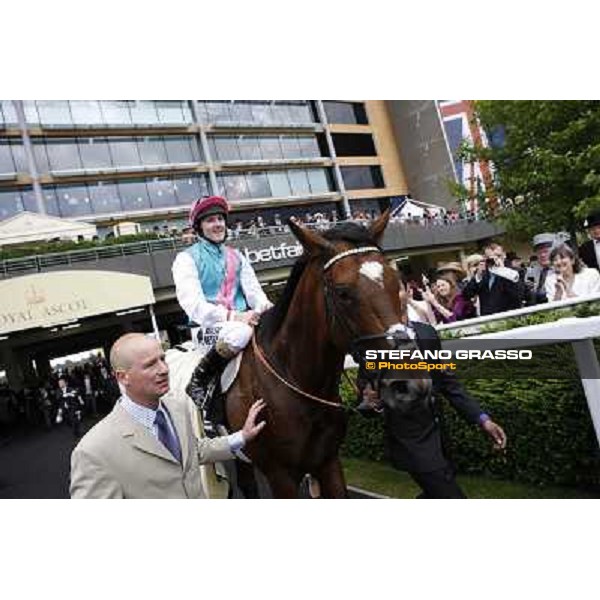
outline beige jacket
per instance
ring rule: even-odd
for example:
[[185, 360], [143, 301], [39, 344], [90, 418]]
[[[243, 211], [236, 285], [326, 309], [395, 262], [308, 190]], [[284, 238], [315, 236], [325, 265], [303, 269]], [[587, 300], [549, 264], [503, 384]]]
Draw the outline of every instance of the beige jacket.
[[111, 413], [96, 425], [85, 435], [72, 453], [70, 492], [72, 498], [204, 498], [200, 475], [200, 464], [226, 460], [234, 458], [226, 438], [196, 440], [186, 405], [166, 396], [162, 400], [167, 406], [180, 441], [184, 465], [179, 464], [166, 448], [146, 429], [138, 423], [117, 403]]

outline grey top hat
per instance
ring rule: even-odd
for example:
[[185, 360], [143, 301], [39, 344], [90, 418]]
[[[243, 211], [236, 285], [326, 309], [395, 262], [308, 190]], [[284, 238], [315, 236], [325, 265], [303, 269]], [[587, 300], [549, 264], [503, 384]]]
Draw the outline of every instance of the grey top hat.
[[541, 233], [534, 236], [532, 240], [532, 244], [534, 248], [542, 246], [551, 246], [555, 244], [557, 238], [556, 234], [552, 233]]

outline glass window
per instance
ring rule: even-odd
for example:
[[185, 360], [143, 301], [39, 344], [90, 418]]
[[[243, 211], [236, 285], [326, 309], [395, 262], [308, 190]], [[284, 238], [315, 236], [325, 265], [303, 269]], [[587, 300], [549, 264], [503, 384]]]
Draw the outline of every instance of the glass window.
[[106, 124], [113, 125], [126, 125], [131, 124], [132, 121], [129, 106], [130, 102], [126, 101], [100, 101], [101, 108]]
[[201, 161], [198, 145], [196, 138], [190, 136], [180, 137], [169, 137], [163, 137], [164, 144], [166, 149], [167, 158], [169, 163], [196, 163]]
[[142, 125], [159, 123], [158, 113], [157, 113], [155, 104], [151, 101], [132, 101], [130, 107], [131, 118], [133, 123], [136, 124]]
[[259, 142], [261, 154], [263, 159], [281, 159], [283, 156], [281, 146], [279, 142], [279, 138], [275, 136], [268, 136], [259, 138]]
[[111, 182], [105, 182], [101, 181], [94, 184], [88, 184], [88, 189], [92, 204], [92, 209], [95, 214], [121, 212], [122, 208], [117, 185]]
[[38, 212], [38, 207], [33, 188], [22, 189], [21, 194], [24, 210], [31, 212]]
[[268, 171], [267, 176], [271, 190], [271, 195], [274, 197], [284, 197], [291, 196], [292, 192], [288, 176], [287, 171]]
[[161, 137], [146, 137], [137, 139], [138, 147], [141, 159], [143, 165], [163, 165], [168, 162], [165, 148]]
[[110, 151], [112, 158], [112, 162], [115, 167], [121, 167], [138, 166], [142, 164], [138, 151], [136, 140], [132, 138], [109, 138]]
[[240, 151], [238, 147], [237, 138], [234, 136], [222, 136], [213, 138], [215, 153], [214, 159], [218, 161], [240, 160]]
[[326, 193], [330, 191], [329, 183], [326, 170], [324, 169], [308, 169], [307, 173], [309, 180], [312, 194]]
[[4, 191], [0, 189], [0, 220], [4, 220], [13, 216], [18, 213], [23, 211], [23, 206], [20, 191], [16, 190]]
[[72, 138], [60, 138], [54, 139], [50, 138], [46, 138], [46, 149], [51, 170], [56, 170], [54, 171], [81, 169], [82, 166], [76, 140]]
[[55, 125], [72, 125], [72, 119], [68, 101], [36, 101], [36, 104], [40, 121], [42, 124]]
[[40, 123], [40, 119], [35, 101], [24, 101], [23, 103], [25, 118], [27, 123], [36, 125]]
[[42, 187], [42, 193], [46, 210], [48, 214], [56, 216], [60, 216], [57, 197], [55, 188], [51, 187]]
[[78, 145], [82, 163], [84, 168], [94, 169], [111, 167], [112, 165], [108, 142], [106, 138], [78, 138]]
[[76, 185], [56, 187], [56, 191], [58, 199], [59, 209], [61, 216], [66, 217], [71, 217], [91, 214], [92, 210], [91, 202], [86, 184], [80, 184]]
[[182, 101], [157, 101], [155, 102], [160, 122], [168, 124], [179, 124], [191, 122], [191, 114], [186, 102]]
[[150, 202], [153, 208], [167, 207], [177, 205], [178, 201], [173, 181], [169, 178], [160, 178], [156, 177], [147, 181], [147, 186], [150, 198]]
[[301, 169], [290, 169], [288, 173], [292, 189], [292, 194], [296, 196], [297, 195], [309, 195], [311, 192], [310, 186], [306, 171]]
[[246, 178], [250, 197], [255, 198], [263, 198], [271, 196], [271, 190], [266, 173], [264, 172], [248, 172]]
[[252, 114], [252, 122], [259, 124], [266, 124], [271, 122], [271, 117], [269, 104], [263, 101], [264, 102], [254, 102], [251, 104]]
[[229, 200], [234, 200], [249, 198], [249, 193], [245, 176], [240, 174], [218, 174], [218, 179], [220, 194], [225, 196]]
[[231, 112], [231, 117], [233, 121], [240, 122], [248, 123], [252, 122], [252, 114], [251, 105], [247, 102], [235, 102], [230, 106]]
[[99, 125], [103, 124], [103, 117], [100, 108], [99, 102], [95, 100], [89, 101], [70, 101], [71, 112], [74, 124], [83, 125]]
[[11, 146], [8, 140], [0, 140], [0, 173], [12, 173], [16, 172], [16, 170], [11, 150]]
[[13, 159], [17, 172], [25, 173], [29, 173], [29, 168], [25, 151], [23, 144], [19, 141], [20, 142], [10, 142], [12, 153]]
[[302, 153], [298, 138], [297, 136], [282, 136], [281, 143], [284, 158], [302, 158]]
[[231, 102], [229, 101], [207, 101], [205, 104], [207, 120], [208, 123], [223, 122], [229, 122], [232, 120], [229, 109]]
[[239, 136], [238, 143], [240, 154], [241, 160], [260, 160], [261, 156], [259, 143], [257, 137], [247, 136]]
[[368, 122], [365, 110], [364, 105], [360, 103], [333, 101], [324, 101], [323, 103], [327, 119], [330, 123], [341, 124], [357, 124], [366, 125]]
[[305, 158], [314, 158], [320, 156], [320, 152], [318, 144], [316, 137], [312, 136], [299, 136], [298, 139], [298, 143], [300, 148], [301, 156]]
[[4, 116], [4, 120], [7, 125], [18, 125], [18, 120], [17, 115], [15, 110], [13, 102], [9, 100], [0, 101], [1, 109]]
[[314, 119], [310, 105], [307, 103], [290, 103], [288, 106], [288, 110], [290, 117], [291, 122], [304, 124], [313, 123]]
[[286, 105], [277, 102], [271, 105], [271, 110], [272, 116], [274, 123], [281, 124], [286, 124], [292, 122], [290, 118], [290, 114]]
[[133, 211], [146, 209], [150, 207], [150, 204], [146, 184], [144, 180], [131, 180], [127, 181], [117, 183], [122, 203], [123, 210], [128, 211]]
[[196, 105], [197, 107], [197, 117], [200, 122], [204, 124], [209, 122], [208, 119], [208, 115], [207, 110], [206, 103], [202, 101], [197, 101]]
[[199, 176], [187, 177], [180, 177], [172, 179], [174, 183], [173, 187], [177, 195], [179, 205], [180, 204], [189, 204], [204, 195], [208, 195], [208, 185], [207, 178], [204, 174]]
[[39, 174], [45, 174], [49, 173], [51, 169], [49, 161], [47, 152], [46, 145], [42, 140], [38, 139], [34, 139], [32, 144], [35, 162]]
[[358, 166], [354, 167], [341, 167], [341, 171], [344, 182], [347, 189], [363, 189], [380, 188], [385, 187], [380, 168], [373, 166]]

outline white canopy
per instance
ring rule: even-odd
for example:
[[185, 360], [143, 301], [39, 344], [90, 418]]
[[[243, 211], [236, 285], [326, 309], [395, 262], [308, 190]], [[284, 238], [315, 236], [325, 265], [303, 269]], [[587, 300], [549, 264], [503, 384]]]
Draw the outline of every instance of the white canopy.
[[411, 199], [406, 199], [394, 209], [391, 216], [397, 218], [404, 218], [415, 217], [420, 218], [424, 216], [426, 211], [433, 215], [437, 215], [443, 211], [443, 207]]
[[57, 238], [69, 240], [77, 240], [80, 235], [86, 239], [90, 239], [97, 234], [96, 226], [88, 223], [68, 220], [57, 217], [24, 211], [12, 217], [0, 222], [0, 246], [10, 245], [38, 241], [45, 241]]

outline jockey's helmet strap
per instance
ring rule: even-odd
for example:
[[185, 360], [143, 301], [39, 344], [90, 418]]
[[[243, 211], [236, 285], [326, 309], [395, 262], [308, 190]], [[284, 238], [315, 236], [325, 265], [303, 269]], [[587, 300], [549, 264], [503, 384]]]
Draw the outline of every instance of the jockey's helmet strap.
[[333, 257], [325, 264], [323, 268], [323, 273], [336, 262], [346, 257], [358, 254], [373, 252], [381, 253], [380, 247], [372, 246], [366, 247], [361, 247], [348, 250], [342, 252], [338, 254]]

